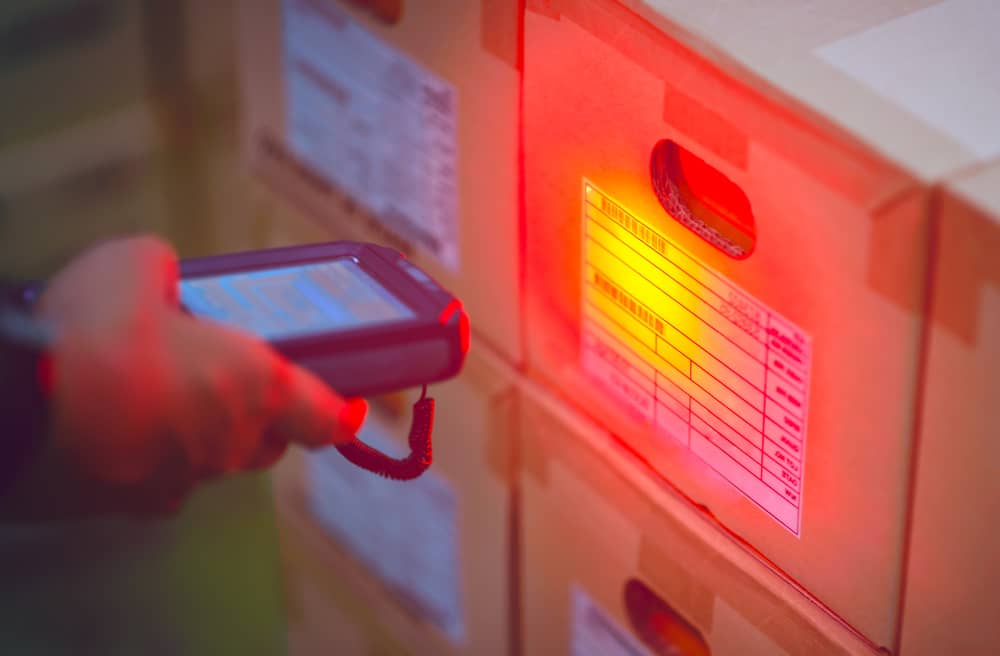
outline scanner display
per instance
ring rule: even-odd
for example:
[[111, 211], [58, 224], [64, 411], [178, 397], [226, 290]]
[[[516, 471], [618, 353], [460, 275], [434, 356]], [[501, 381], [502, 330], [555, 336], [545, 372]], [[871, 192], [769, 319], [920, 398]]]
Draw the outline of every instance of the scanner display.
[[352, 329], [415, 318], [414, 312], [362, 269], [354, 258], [346, 257], [325, 262], [183, 279], [181, 283], [181, 302], [193, 314], [246, 330], [268, 340], [296, 338], [333, 331]]

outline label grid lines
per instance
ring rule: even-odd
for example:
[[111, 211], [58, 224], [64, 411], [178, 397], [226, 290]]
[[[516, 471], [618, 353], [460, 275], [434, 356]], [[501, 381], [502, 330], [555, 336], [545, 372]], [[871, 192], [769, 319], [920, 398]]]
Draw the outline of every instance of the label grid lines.
[[794, 535], [800, 536], [807, 405], [811, 339], [801, 330], [674, 244], [670, 239], [585, 179], [583, 186], [581, 368], [634, 410], [645, 422], [691, 451]]
[[[766, 386], [762, 388], [756, 385], [745, 377], [726, 362], [713, 354], [696, 343], [695, 344], [698, 348], [709, 356], [713, 360], [722, 366], [736, 376], [763, 393], [766, 393]], [[693, 342], [694, 340], [682, 330], [678, 328], [669, 320], [659, 317], [663, 320], [663, 325], [674, 327], [680, 335]], [[616, 257], [622, 264], [622, 265], [631, 269], [627, 263]], [[720, 383], [729, 387], [725, 381], [718, 380]], [[656, 285], [650, 285], [655, 289], [662, 292]], [[600, 286], [588, 281], [588, 284], [593, 285], [599, 288]], [[741, 397], [746, 403], [751, 403], [751, 401]], [[730, 389], [733, 393], [739, 395], [738, 391]], [[762, 366], [765, 362], [758, 361]], [[602, 290], [598, 289], [601, 293], [605, 293]], [[688, 358], [689, 362], [692, 359]]]

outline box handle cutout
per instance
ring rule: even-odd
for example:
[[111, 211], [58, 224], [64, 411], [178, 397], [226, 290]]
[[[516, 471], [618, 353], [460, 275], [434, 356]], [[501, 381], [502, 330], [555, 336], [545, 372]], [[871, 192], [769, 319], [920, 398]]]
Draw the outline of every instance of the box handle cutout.
[[666, 602], [641, 581], [633, 578], [627, 581], [624, 590], [625, 605], [632, 628], [644, 644], [656, 654], [660, 656], [710, 656], [711, 652], [700, 631], [678, 613]]
[[653, 147], [650, 163], [651, 183], [660, 203], [670, 216], [733, 259], [745, 259], [753, 253], [756, 243], [756, 226], [749, 201], [743, 190], [720, 172], [672, 140], [662, 140]]

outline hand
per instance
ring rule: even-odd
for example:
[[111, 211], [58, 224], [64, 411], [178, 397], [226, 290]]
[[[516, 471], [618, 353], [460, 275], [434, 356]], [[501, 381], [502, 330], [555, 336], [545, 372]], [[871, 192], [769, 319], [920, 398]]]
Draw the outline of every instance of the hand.
[[73, 514], [112, 512], [151, 514], [174, 511], [197, 483], [225, 474], [272, 465], [292, 441], [314, 449], [350, 440], [363, 421], [367, 407], [361, 399], [345, 402], [315, 377], [278, 356], [266, 343], [223, 326], [186, 315], [178, 309], [178, 264], [171, 247], [154, 237], [140, 237], [103, 243], [77, 258], [51, 280], [36, 309], [39, 318], [52, 324], [57, 334], [53, 347], [52, 432], [40, 463], [50, 481], [37, 499], [47, 506], [74, 506]]

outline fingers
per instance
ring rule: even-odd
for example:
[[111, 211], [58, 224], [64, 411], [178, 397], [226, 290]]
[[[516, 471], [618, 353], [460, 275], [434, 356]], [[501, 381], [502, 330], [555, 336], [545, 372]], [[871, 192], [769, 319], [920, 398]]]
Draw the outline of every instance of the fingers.
[[39, 302], [38, 311], [40, 316], [73, 326], [80, 331], [107, 332], [116, 326], [135, 320], [150, 320], [155, 313], [150, 309], [177, 306], [179, 266], [176, 255], [168, 243], [155, 236], [143, 236], [107, 241], [93, 247], [77, 257], [50, 280]]
[[100, 246], [94, 256], [120, 263], [119, 267], [128, 266], [129, 275], [122, 276], [122, 268], [115, 267], [115, 275], [123, 293], [139, 303], [165, 304], [175, 308], [178, 304], [179, 263], [175, 252], [170, 244], [157, 236], [146, 235], [112, 241]]
[[260, 442], [256, 453], [246, 464], [245, 468], [255, 470], [261, 470], [269, 468], [280, 460], [287, 450], [288, 445], [288, 441], [284, 438], [272, 431], [267, 431]]
[[367, 414], [367, 403], [362, 399], [344, 400], [313, 374], [278, 357], [273, 366], [285, 369], [289, 372], [278, 377], [288, 384], [285, 406], [276, 414], [271, 430], [291, 442], [310, 448], [315, 448], [350, 442], [361, 427]]
[[182, 405], [190, 410], [192, 419], [183, 423], [190, 428], [182, 438], [199, 472], [214, 475], [245, 469], [266, 467], [280, 457], [290, 442], [314, 449], [351, 440], [364, 421], [368, 405], [361, 399], [345, 401], [315, 376], [284, 359], [268, 345], [252, 336], [212, 322], [176, 314], [170, 321], [174, 356], [171, 360], [187, 368], [177, 389], [199, 391]]
[[[252, 405], [248, 412], [265, 418], [264, 428], [268, 433], [285, 441], [312, 448], [344, 443], [351, 440], [362, 424], [367, 413], [367, 403], [362, 399], [344, 400], [313, 374], [282, 357], [268, 345], [250, 336], [205, 322], [205, 330], [215, 331], [219, 339], [228, 341], [228, 348], [238, 351], [237, 359], [247, 386], [246, 392]], [[219, 349], [227, 348], [220, 344]]]

